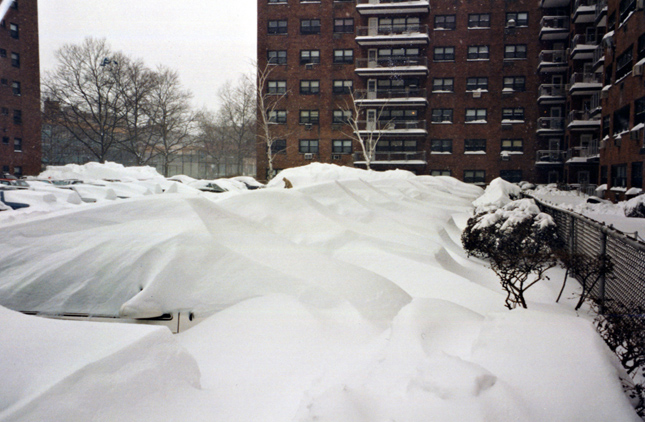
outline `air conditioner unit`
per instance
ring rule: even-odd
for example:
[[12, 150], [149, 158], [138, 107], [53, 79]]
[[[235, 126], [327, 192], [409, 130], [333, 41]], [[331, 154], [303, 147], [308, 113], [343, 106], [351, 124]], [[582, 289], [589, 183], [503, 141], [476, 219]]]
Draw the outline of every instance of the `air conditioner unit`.
[[642, 63], [637, 63], [633, 68], [633, 76], [641, 76], [643, 73], [643, 68], [644, 64]]
[[306, 124], [305, 125], [305, 129], [307, 130], [311, 130], [313, 126], [311, 125], [313, 124], [308, 123]]
[[313, 158], [313, 153], [305, 153], [304, 155], [304, 159], [308, 160], [312, 160]]
[[310, 70], [314, 69], [314, 63], [306, 63], [305, 65], [305, 69]]
[[515, 28], [516, 26], [516, 21], [513, 19], [509, 19], [506, 26], [508, 28]]
[[332, 155], [332, 159], [335, 160], [339, 160], [341, 159], [341, 155], [337, 154], [333, 154], [335, 155]]
[[605, 99], [608, 98], [608, 90], [601, 90], [600, 93], [600, 97], [601, 99]]
[[473, 98], [481, 98], [481, 91], [475, 90], [477, 91], [473, 91], [473, 95], [472, 93]]

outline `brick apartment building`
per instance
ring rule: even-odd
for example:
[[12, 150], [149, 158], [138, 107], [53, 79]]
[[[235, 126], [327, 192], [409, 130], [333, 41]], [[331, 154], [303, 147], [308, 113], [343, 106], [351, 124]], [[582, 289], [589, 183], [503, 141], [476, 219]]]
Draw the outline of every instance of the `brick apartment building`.
[[41, 169], [41, 133], [40, 86], [37, 5], [37, 0], [19, 0], [13, 2], [0, 25], [0, 130], [2, 139], [0, 143], [0, 173], [7, 173], [19, 176], [39, 173]]
[[[645, 105], [642, 76], [641, 49], [645, 55], [644, 17], [639, 0], [611, 0], [608, 5], [601, 0], [543, 0], [539, 3], [526, 0], [475, 2], [461, 0], [444, 2], [381, 0], [334, 1], [258, 0], [258, 68], [271, 70], [266, 90], [275, 93], [280, 102], [272, 116], [274, 133], [283, 138], [274, 145], [274, 169], [305, 165], [311, 160], [358, 166], [365, 164], [357, 142], [344, 122], [344, 105], [353, 98], [363, 111], [362, 133], [378, 132], [379, 142], [372, 164], [372, 169], [404, 168], [420, 174], [451, 175], [467, 182], [484, 184], [499, 176], [511, 181], [529, 180], [540, 183], [565, 182], [593, 188], [599, 183], [607, 183], [612, 193], [622, 183], [624, 190], [642, 185], [643, 131], [639, 123], [645, 123]], [[267, 178], [266, 146], [258, 145], [258, 178]]]

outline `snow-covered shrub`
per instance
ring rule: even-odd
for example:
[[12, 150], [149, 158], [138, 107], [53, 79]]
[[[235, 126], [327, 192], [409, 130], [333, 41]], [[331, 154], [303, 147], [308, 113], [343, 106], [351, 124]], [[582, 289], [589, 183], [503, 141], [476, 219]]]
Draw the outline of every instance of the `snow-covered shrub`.
[[502, 207], [514, 200], [520, 199], [521, 191], [520, 187], [512, 183], [506, 181], [500, 178], [495, 178], [488, 186], [483, 194], [472, 203], [476, 207], [477, 212], [481, 212], [491, 210]]
[[626, 217], [637, 218], [645, 218], [645, 195], [640, 195], [631, 199], [625, 203], [624, 210]]
[[546, 278], [545, 272], [557, 264], [555, 253], [560, 246], [555, 223], [549, 215], [542, 213], [532, 199], [523, 199], [509, 203], [500, 209], [482, 212], [469, 219], [461, 238], [464, 248], [470, 255], [489, 259], [491, 267], [500, 279], [503, 289], [507, 292], [506, 305], [510, 310], [519, 305], [525, 309], [527, 305], [524, 296], [525, 291], [540, 280]]

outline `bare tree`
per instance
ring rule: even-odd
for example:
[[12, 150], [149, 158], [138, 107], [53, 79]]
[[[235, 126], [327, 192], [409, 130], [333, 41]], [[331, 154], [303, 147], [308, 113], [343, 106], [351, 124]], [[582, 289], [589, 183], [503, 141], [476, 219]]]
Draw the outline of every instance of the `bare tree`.
[[104, 39], [86, 38], [81, 45], [67, 44], [56, 52], [58, 64], [55, 70], [46, 74], [43, 83], [45, 98], [58, 104], [58, 114], [52, 117], [62, 126], [66, 128], [73, 137], [87, 148], [100, 162], [104, 162], [108, 154], [122, 135], [121, 125], [124, 117], [122, 111], [122, 93], [117, 84], [125, 57], [121, 53], [112, 51]]
[[123, 101], [123, 128], [124, 136], [119, 143], [119, 147], [133, 156], [138, 165], [146, 165], [158, 152], [156, 145], [159, 139], [153, 128], [152, 122], [154, 117], [152, 113], [159, 111], [151, 105], [151, 92], [159, 80], [151, 70], [147, 68], [141, 60], [134, 60], [126, 59], [123, 65], [122, 71], [119, 75], [119, 88]]
[[200, 147], [206, 155], [210, 156], [214, 164], [219, 167], [220, 163], [224, 161], [226, 157], [230, 154], [229, 147], [227, 140], [217, 124], [215, 115], [211, 112], [207, 110], [201, 110], [196, 115], [197, 133], [197, 137]]
[[222, 104], [217, 114], [217, 122], [218, 138], [222, 139], [229, 145], [228, 152], [234, 156], [238, 173], [242, 174], [244, 158], [255, 156], [256, 114], [256, 90], [254, 81], [249, 76], [244, 76], [234, 85], [228, 82], [219, 90], [219, 97]]
[[279, 136], [274, 129], [277, 117], [276, 113], [282, 101], [286, 98], [288, 91], [285, 86], [283, 90], [279, 87], [269, 89], [269, 78], [275, 66], [268, 63], [263, 69], [256, 65], [257, 73], [256, 96], [257, 96], [258, 132], [259, 141], [266, 149], [268, 168], [268, 172], [267, 179], [271, 179], [274, 175], [273, 161], [275, 157], [274, 152], [274, 145], [278, 139], [283, 139], [286, 135]]
[[343, 133], [351, 139], [356, 140], [360, 145], [362, 154], [364, 158], [367, 170], [371, 170], [371, 163], [374, 159], [377, 146], [381, 138], [382, 134], [381, 126], [383, 126], [381, 117], [385, 104], [377, 111], [375, 108], [372, 113], [359, 106], [354, 91], [350, 91], [350, 101], [346, 101], [341, 109], [345, 114], [345, 122], [349, 127], [350, 131], [343, 131]]
[[163, 172], [165, 176], [169, 176], [169, 165], [182, 151], [196, 143], [192, 130], [194, 123], [194, 115], [191, 110], [189, 101], [192, 97], [191, 92], [182, 88], [177, 71], [159, 65], [155, 74], [155, 80], [150, 95], [150, 123], [157, 139], [155, 149], [163, 160]]

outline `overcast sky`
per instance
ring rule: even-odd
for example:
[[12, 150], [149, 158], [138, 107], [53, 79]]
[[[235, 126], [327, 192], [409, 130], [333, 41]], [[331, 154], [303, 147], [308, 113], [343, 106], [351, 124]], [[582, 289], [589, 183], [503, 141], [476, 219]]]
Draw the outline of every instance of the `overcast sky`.
[[56, 64], [54, 52], [66, 43], [81, 43], [85, 37], [106, 38], [114, 50], [120, 50], [133, 57], [141, 57], [150, 68], [162, 63], [179, 71], [183, 84], [194, 93], [194, 106], [215, 109], [217, 105], [217, 91], [226, 80], [236, 80], [241, 74], [252, 70], [251, 62], [256, 58], [256, 0], [38, 0], [41, 73], [53, 68]]

